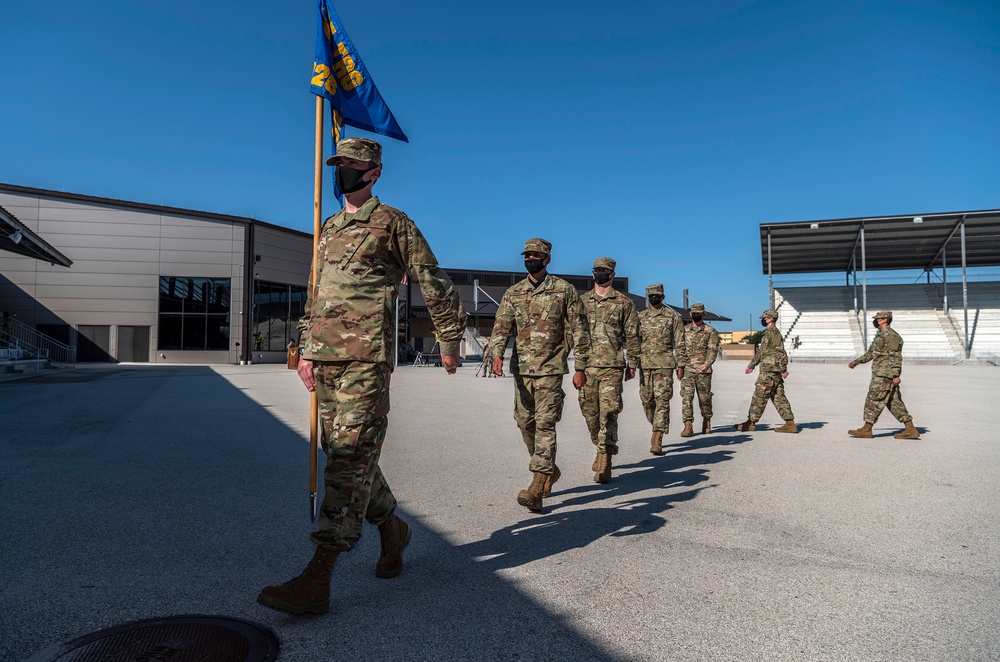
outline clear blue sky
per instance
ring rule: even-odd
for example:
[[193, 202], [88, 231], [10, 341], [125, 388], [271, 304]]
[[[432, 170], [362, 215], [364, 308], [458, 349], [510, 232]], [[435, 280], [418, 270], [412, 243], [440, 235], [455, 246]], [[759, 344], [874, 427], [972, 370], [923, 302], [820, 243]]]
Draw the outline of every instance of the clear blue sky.
[[[523, 239], [539, 235], [554, 242], [553, 272], [587, 273], [595, 256], [612, 255], [637, 294], [650, 282], [665, 282], [668, 301], [679, 304], [683, 288], [741, 329], [767, 305], [767, 278], [761, 274], [758, 223], [1000, 207], [1000, 2], [603, 2], [558, 0], [496, 3], [343, 0], [335, 5], [364, 61], [411, 142], [384, 141], [386, 167], [375, 193], [416, 219], [445, 267], [520, 270]], [[0, 182], [248, 216], [311, 233], [314, 97], [309, 93], [316, 4], [309, 0], [223, 2], [108, 0], [92, 3], [5, 1], [0, 29]]]

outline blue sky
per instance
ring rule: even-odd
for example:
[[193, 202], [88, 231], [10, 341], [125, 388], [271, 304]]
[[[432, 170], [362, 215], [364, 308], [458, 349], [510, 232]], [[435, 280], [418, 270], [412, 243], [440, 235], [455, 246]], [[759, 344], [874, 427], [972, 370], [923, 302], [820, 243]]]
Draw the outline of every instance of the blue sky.
[[[586, 273], [597, 255], [613, 256], [636, 294], [651, 282], [664, 282], [669, 302], [681, 303], [682, 289], [735, 322], [719, 328], [742, 328], [767, 305], [767, 277], [762, 275], [757, 224], [764, 222], [999, 208], [1000, 198], [1000, 2], [594, 2], [585, 0], [493, 3], [341, 1], [334, 4], [361, 56], [411, 142], [384, 141], [386, 167], [375, 193], [416, 219], [445, 267], [520, 270], [523, 240], [537, 235], [553, 240], [555, 272]], [[249, 216], [311, 233], [314, 97], [308, 92], [313, 56], [315, 3], [309, 0], [218, 2], [115, 0], [87, 3], [56, 1], [7, 4], [0, 30], [0, 182]]]

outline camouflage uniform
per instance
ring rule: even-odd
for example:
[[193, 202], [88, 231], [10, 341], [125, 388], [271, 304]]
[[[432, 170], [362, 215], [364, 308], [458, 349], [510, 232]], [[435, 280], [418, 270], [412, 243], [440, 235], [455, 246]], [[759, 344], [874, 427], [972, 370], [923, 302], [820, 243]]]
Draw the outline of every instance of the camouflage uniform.
[[[588, 382], [578, 391], [578, 401], [588, 427], [592, 442], [600, 453], [618, 454], [618, 415], [622, 410], [623, 374], [625, 367], [635, 369], [640, 351], [638, 316], [634, 305], [628, 297], [614, 290], [602, 298], [592, 289], [581, 297], [590, 330], [591, 348], [586, 373]], [[611, 258], [598, 258], [594, 264], [595, 268], [605, 268], [614, 271], [616, 264]], [[627, 361], [623, 348], [627, 350]]]
[[[712, 395], [711, 387], [712, 379], [712, 365], [718, 357], [719, 341], [718, 332], [708, 324], [703, 324], [699, 327], [692, 323], [685, 328], [685, 345], [688, 359], [681, 384], [682, 404], [682, 416], [684, 421], [693, 421], [693, 401], [696, 390], [702, 417], [707, 420], [713, 418]], [[704, 312], [704, 308], [700, 303], [691, 307], [691, 312]], [[700, 372], [703, 365], [707, 366], [706, 372]]]
[[[780, 331], [773, 325], [765, 330], [757, 351], [748, 366], [751, 370], [759, 365], [760, 369], [750, 407], [748, 419], [751, 423], [755, 423], [760, 419], [769, 400], [773, 402], [779, 414], [784, 421], [790, 421], [794, 419], [793, 413], [784, 391], [784, 383], [781, 374], [787, 370], [788, 357], [784, 347]], [[777, 313], [769, 309], [762, 316], [770, 316], [777, 320]]]
[[901, 375], [903, 339], [890, 326], [877, 332], [868, 351], [853, 362], [859, 364], [872, 361], [872, 376], [864, 408], [864, 422], [874, 424], [887, 404], [891, 414], [900, 422], [905, 424], [913, 419], [902, 400], [899, 386], [893, 384], [893, 380]]
[[[665, 433], [669, 431], [669, 408], [673, 393], [673, 370], [687, 363], [683, 321], [675, 311], [664, 303], [658, 310], [651, 307], [639, 312], [640, 336], [640, 398], [647, 418], [654, 432], [661, 431]], [[655, 284], [647, 287], [647, 294], [663, 294], [663, 284]]]
[[[579, 297], [572, 285], [548, 273], [536, 288], [528, 277], [508, 289], [501, 299], [487, 352], [494, 356], [503, 356], [510, 337], [516, 338], [510, 368], [515, 386], [515, 418], [530, 456], [529, 471], [548, 475], [553, 473], [556, 457], [556, 424], [561, 418], [565, 394], [562, 389], [563, 375], [569, 372], [567, 359], [572, 341], [576, 371], [586, 371], [590, 350], [590, 340], [586, 316], [583, 312]], [[526, 243], [525, 251], [549, 252], [552, 244], [536, 238]]]
[[319, 242], [315, 278], [310, 278], [309, 295], [299, 327], [303, 340], [303, 358], [312, 360], [326, 453], [325, 490], [317, 529], [310, 537], [317, 545], [342, 550], [352, 549], [360, 539], [363, 519], [377, 525], [391, 518], [397, 503], [378, 466], [389, 410], [389, 386], [395, 342], [394, 306], [403, 274], [407, 274], [419, 286], [441, 339], [441, 354], [457, 354], [467, 316], [447, 274], [439, 267], [433, 252], [415, 224], [401, 211], [383, 204], [373, 196], [353, 215], [342, 210], [325, 221]]

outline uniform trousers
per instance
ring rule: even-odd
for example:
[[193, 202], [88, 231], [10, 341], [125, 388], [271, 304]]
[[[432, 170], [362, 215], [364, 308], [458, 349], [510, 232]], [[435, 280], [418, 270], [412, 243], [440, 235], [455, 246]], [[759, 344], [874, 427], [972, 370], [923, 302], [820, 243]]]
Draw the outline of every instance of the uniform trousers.
[[755, 423], [760, 419], [769, 400], [773, 403], [783, 421], [794, 420], [794, 418], [790, 404], [785, 394], [783, 379], [780, 372], [773, 372], [761, 371], [757, 378], [748, 416], [749, 420]]
[[513, 374], [515, 389], [515, 403], [514, 416], [522, 435], [523, 440], [530, 455], [529, 470], [537, 473], [552, 474], [556, 459], [556, 425], [561, 418], [565, 394], [562, 388], [563, 375], [530, 376]]
[[389, 364], [354, 361], [338, 362], [313, 361], [320, 420], [323, 434], [323, 446], [327, 459], [324, 475], [325, 490], [320, 510], [317, 530], [311, 534], [311, 539], [318, 545], [346, 551], [356, 546], [360, 539], [364, 519], [377, 526], [386, 521], [393, 515], [397, 503], [379, 467], [380, 454], [387, 428], [387, 415], [390, 409], [389, 390], [391, 371]]
[[667, 368], [665, 369], [642, 369], [640, 373], [640, 398], [647, 419], [652, 426], [653, 431], [661, 431], [665, 433], [669, 432], [670, 401], [673, 395], [673, 369]]
[[623, 408], [623, 367], [587, 367], [586, 372], [587, 380], [585, 386], [578, 391], [578, 401], [589, 430], [592, 442], [600, 453], [618, 454], [618, 417]]
[[711, 390], [712, 372], [704, 373], [698, 372], [697, 368], [686, 368], [681, 383], [682, 407], [682, 416], [684, 421], [694, 421], [693, 402], [695, 393], [697, 393], [701, 415], [705, 419], [712, 419], [713, 413], [712, 398], [713, 394]]
[[864, 419], [866, 423], [874, 424], [887, 405], [890, 412], [900, 423], [906, 423], [912, 420], [902, 399], [899, 386], [892, 383], [892, 378], [872, 376], [864, 408]]

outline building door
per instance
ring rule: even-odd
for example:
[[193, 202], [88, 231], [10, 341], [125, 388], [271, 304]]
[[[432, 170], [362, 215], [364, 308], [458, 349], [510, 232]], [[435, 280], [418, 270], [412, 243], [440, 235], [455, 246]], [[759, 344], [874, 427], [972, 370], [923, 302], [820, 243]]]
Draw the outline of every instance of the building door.
[[77, 330], [77, 362], [108, 362], [113, 361], [110, 352], [110, 326], [104, 325], [78, 325]]
[[119, 362], [149, 362], [150, 332], [150, 326], [118, 326], [117, 347], [117, 358]]

